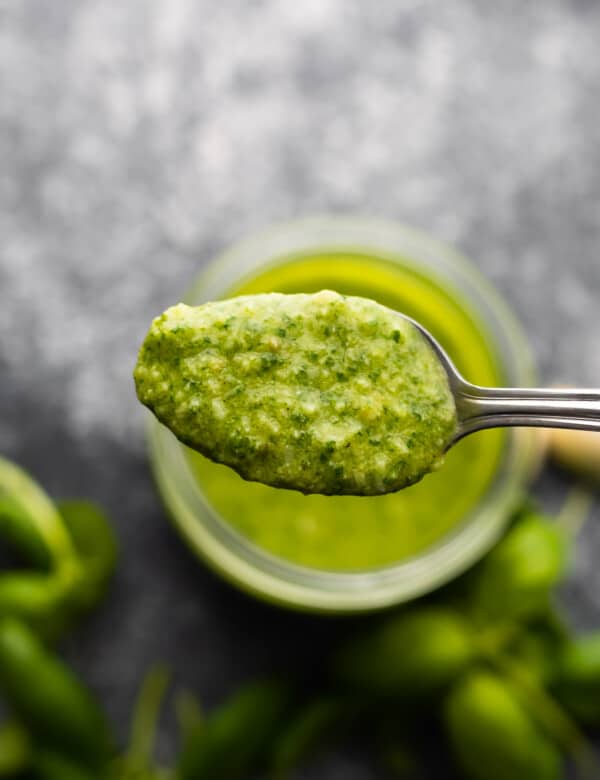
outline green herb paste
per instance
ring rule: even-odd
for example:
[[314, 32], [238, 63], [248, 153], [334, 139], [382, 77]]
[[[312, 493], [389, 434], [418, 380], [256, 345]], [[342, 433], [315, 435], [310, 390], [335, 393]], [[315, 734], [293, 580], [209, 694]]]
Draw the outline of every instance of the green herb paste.
[[[221, 520], [260, 549], [293, 563], [313, 568], [337, 571], [362, 570], [388, 565], [411, 558], [431, 546], [466, 519], [493, 482], [504, 451], [506, 432], [497, 428], [464, 438], [447, 453], [443, 467], [405, 490], [374, 497], [307, 495], [244, 480], [231, 469], [211, 461], [181, 444], [187, 467], [206, 501]], [[348, 296], [363, 296], [406, 314], [423, 324], [442, 344], [464, 376], [481, 385], [501, 385], [507, 381], [500, 370], [484, 323], [448, 282], [423, 273], [411, 258], [388, 259], [358, 252], [324, 252], [292, 256], [244, 278], [226, 291], [227, 297], [277, 291], [283, 293], [313, 293], [328, 287]], [[191, 304], [202, 303], [202, 284], [197, 291], [192, 290], [186, 300]]]
[[245, 479], [304, 492], [331, 495], [376, 495], [395, 491], [414, 483], [438, 465], [456, 430], [456, 410], [443, 367], [426, 339], [409, 321], [374, 301], [324, 290], [317, 293], [289, 295], [275, 293], [240, 297], [192, 307], [180, 303], [155, 320], [143, 344], [135, 372], [138, 397], [184, 442], [215, 461], [232, 467]]

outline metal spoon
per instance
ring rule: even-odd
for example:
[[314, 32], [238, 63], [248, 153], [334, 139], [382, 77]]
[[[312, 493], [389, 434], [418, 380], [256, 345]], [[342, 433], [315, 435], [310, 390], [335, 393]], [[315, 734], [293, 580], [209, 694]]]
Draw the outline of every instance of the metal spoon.
[[462, 377], [441, 345], [421, 324], [405, 315], [400, 315], [418, 329], [435, 351], [448, 377], [450, 387], [455, 400], [458, 418], [458, 427], [451, 446], [467, 435], [483, 429], [510, 426], [583, 429], [600, 431], [600, 389], [560, 389], [488, 388], [471, 384]]

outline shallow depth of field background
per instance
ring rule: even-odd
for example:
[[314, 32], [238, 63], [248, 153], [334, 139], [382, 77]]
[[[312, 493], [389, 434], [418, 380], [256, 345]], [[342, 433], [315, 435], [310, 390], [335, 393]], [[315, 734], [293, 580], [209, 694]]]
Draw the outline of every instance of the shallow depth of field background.
[[[301, 666], [319, 655], [335, 632], [335, 623], [291, 615], [257, 604], [218, 581], [195, 561], [169, 526], [154, 491], [145, 457], [142, 410], [135, 401], [131, 376], [136, 349], [152, 316], [175, 301], [210, 257], [234, 241], [273, 222], [317, 213], [371, 214], [412, 224], [462, 249], [507, 297], [529, 332], [543, 382], [600, 385], [600, 5], [590, 0], [474, 4], [469, 0], [426, 1], [282, 0], [0, 0], [0, 451], [30, 469], [55, 497], [79, 495], [95, 498], [111, 512], [122, 544], [121, 562], [110, 599], [68, 642], [67, 655], [98, 693], [122, 734], [145, 667], [157, 659], [172, 665], [176, 682], [198, 692], [209, 707], [247, 677], [272, 668], [284, 657]], [[576, 572], [564, 595], [579, 626], [600, 622], [600, 512], [598, 508], [580, 538]], [[347, 753], [330, 757], [298, 776], [316, 780], [365, 780], [379, 776], [363, 755]], [[567, 482], [549, 471], [536, 490], [548, 507], [558, 508]], [[175, 730], [167, 721], [160, 736], [163, 756], [171, 755]]]

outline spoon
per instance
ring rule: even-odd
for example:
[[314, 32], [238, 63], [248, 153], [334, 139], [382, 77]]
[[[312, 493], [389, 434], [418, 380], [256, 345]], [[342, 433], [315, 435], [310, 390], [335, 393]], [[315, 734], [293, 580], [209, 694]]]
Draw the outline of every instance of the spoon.
[[426, 339], [437, 355], [446, 373], [456, 406], [458, 421], [457, 431], [449, 447], [467, 435], [483, 429], [498, 427], [536, 427], [582, 429], [600, 432], [600, 389], [502, 388], [481, 387], [470, 383], [463, 378], [441, 345], [420, 323], [405, 315], [395, 312], [411, 323]]

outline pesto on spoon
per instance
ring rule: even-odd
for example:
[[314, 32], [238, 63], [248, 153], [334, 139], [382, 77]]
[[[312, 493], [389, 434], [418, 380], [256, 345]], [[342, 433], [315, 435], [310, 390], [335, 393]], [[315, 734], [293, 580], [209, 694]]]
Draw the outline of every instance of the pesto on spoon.
[[457, 431], [456, 407], [444, 366], [425, 336], [406, 318], [368, 299], [347, 297], [325, 290], [313, 295], [272, 293], [234, 298], [193, 307], [179, 303], [154, 320], [141, 348], [134, 374], [138, 398], [183, 442], [213, 460], [228, 465], [246, 479], [306, 493], [372, 495], [393, 492], [414, 483], [439, 466]]

